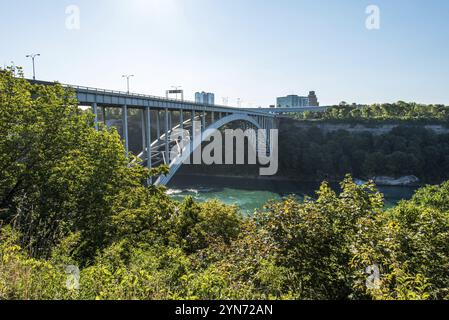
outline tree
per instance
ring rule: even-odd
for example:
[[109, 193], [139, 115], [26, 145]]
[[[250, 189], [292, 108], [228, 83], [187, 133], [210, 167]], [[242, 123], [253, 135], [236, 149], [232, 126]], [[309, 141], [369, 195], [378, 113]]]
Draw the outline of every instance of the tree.
[[0, 163], [0, 220], [5, 223], [14, 225], [22, 234], [22, 242], [34, 256], [47, 256], [51, 248], [63, 238], [73, 232], [80, 231], [83, 240], [78, 253], [85, 258], [92, 257], [98, 249], [107, 245], [113, 237], [111, 230], [111, 218], [119, 213], [137, 192], [146, 193], [150, 191], [142, 187], [142, 181], [156, 172], [151, 172], [139, 165], [132, 164], [126, 156], [120, 137], [115, 130], [107, 131], [105, 127], [98, 131], [94, 130], [92, 114], [79, 109], [73, 93], [57, 84], [51, 86], [33, 85], [21, 77], [15, 77], [11, 69], [0, 73]]

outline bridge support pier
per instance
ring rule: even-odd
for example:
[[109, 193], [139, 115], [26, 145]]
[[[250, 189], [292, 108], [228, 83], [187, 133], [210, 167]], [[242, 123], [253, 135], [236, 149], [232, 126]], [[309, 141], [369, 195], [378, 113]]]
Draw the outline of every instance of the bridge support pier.
[[206, 127], [206, 112], [207, 111], [203, 110], [202, 115], [202, 124], [201, 133], [203, 133], [205, 131]]
[[106, 127], [107, 124], [106, 119], [106, 109], [104, 106], [100, 108], [102, 108], [103, 123]]
[[184, 142], [184, 114], [182, 109], [180, 109], [180, 127], [181, 133], [182, 145]]
[[93, 112], [95, 119], [94, 117], [95, 128], [98, 132], [99, 129], [98, 124], [98, 112], [97, 103], [93, 103], [92, 108], [92, 112]]
[[267, 119], [267, 142], [268, 150], [270, 151], [268, 151], [271, 156], [271, 131], [270, 133], [271, 127], [270, 121], [271, 120]]
[[195, 128], [194, 123], [196, 115], [196, 114], [195, 110], [192, 110], [191, 115], [192, 132], [190, 143], [191, 150], [193, 150], [193, 146], [194, 146], [193, 142], [195, 138]]
[[160, 119], [160, 110], [157, 110], [156, 113], [156, 122], [157, 136], [157, 140], [160, 141], [161, 134]]
[[[255, 146], [256, 154], [258, 154], [259, 150], [259, 137], [258, 132], [256, 127], [253, 129], [257, 130], [254, 132], [256, 132], [255, 137]], [[259, 123], [258, 120], [257, 122]]]
[[170, 164], [169, 151], [169, 112], [167, 107], [165, 110], [165, 164], [169, 165]]
[[169, 131], [167, 132], [171, 133], [172, 131], [173, 126], [172, 121], [172, 111], [171, 111], [167, 109], [168, 123], [168, 125]]
[[128, 158], [129, 152], [129, 146], [128, 127], [128, 110], [127, 105], [124, 105], [122, 108], [122, 121], [123, 135], [125, 143], [125, 149], [126, 155]]
[[142, 109], [140, 113], [141, 113], [141, 125], [142, 143], [142, 150], [144, 150], [145, 152], [147, 143], [146, 140], [146, 117], [145, 119], [146, 114], [145, 110], [147, 109]]
[[[152, 145], [151, 136], [151, 110], [150, 108], [146, 108], [144, 114], [145, 114], [146, 124], [146, 135], [147, 157], [147, 165], [148, 169], [152, 170], [152, 154], [151, 143]], [[152, 185], [152, 179], [150, 176], [148, 183]]]

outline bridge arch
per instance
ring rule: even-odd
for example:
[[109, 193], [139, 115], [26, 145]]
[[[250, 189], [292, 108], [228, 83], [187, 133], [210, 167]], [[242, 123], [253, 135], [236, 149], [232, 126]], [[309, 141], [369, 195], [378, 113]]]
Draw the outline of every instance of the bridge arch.
[[209, 139], [213, 132], [218, 129], [229, 123], [237, 121], [244, 121], [252, 124], [258, 129], [262, 129], [262, 126], [252, 117], [247, 114], [240, 113], [236, 113], [224, 117], [218, 120], [204, 130], [201, 135], [201, 140], [194, 141], [193, 148], [190, 144], [182, 151], [182, 156], [175, 159], [170, 163], [169, 167], [170, 171], [167, 175], [161, 176], [156, 180], [155, 185], [167, 185], [184, 163], [202, 143]]

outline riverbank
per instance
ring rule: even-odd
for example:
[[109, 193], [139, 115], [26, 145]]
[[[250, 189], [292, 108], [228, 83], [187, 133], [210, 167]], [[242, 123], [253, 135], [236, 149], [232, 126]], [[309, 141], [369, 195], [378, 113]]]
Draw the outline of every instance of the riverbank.
[[[208, 178], [206, 177], [223, 178], [229, 178], [239, 180], [245, 180], [249, 179], [261, 181], [271, 181], [299, 183], [318, 184], [323, 181], [327, 181], [330, 183], [339, 183], [343, 178], [327, 178], [322, 180], [316, 179], [299, 179], [294, 177], [280, 176], [247, 176], [228, 174], [215, 174], [211, 175], [210, 173], [193, 173], [189, 174], [183, 173], [177, 175], [181, 177], [194, 179], [195, 177]], [[424, 183], [414, 176], [406, 176], [397, 178], [382, 176], [371, 178], [376, 184], [378, 186], [398, 186], [421, 187], [430, 183]], [[369, 179], [357, 177], [353, 180], [362, 183], [366, 183]], [[435, 181], [429, 184], [438, 184], [442, 182]]]

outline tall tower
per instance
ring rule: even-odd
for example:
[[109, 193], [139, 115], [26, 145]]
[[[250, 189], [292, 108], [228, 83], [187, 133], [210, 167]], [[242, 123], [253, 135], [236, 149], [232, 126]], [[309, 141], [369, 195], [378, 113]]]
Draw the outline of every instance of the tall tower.
[[204, 92], [196, 92], [195, 95], [195, 102], [198, 103], [203, 104], [214, 105], [215, 103], [215, 96], [213, 93], [209, 93], [202, 91]]
[[215, 95], [212, 93], [208, 93], [206, 94], [207, 98], [207, 103], [210, 105], [214, 105], [215, 103]]

